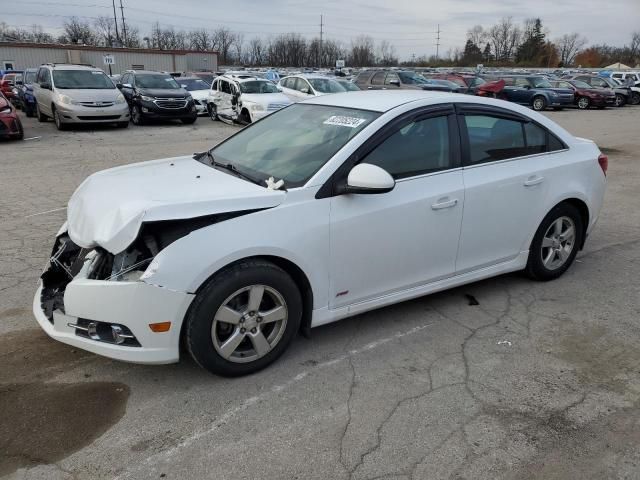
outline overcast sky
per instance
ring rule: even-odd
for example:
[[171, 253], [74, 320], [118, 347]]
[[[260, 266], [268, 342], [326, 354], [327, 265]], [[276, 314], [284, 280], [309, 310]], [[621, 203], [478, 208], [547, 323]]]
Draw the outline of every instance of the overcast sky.
[[[295, 31], [310, 37], [319, 34], [320, 14], [324, 14], [325, 36], [341, 41], [348, 46], [351, 38], [364, 34], [371, 36], [377, 41], [390, 40], [402, 60], [414, 55], [435, 55], [436, 32], [439, 23], [441, 29], [440, 52], [444, 54], [450, 49], [464, 46], [466, 31], [477, 23], [487, 28], [504, 16], [511, 16], [519, 23], [526, 18], [540, 16], [552, 39], [567, 33], [578, 32], [586, 36], [590, 44], [607, 43], [620, 46], [629, 42], [632, 31], [640, 29], [640, 0], [440, 0], [233, 0], [123, 0], [127, 21], [138, 26], [144, 37], [157, 19], [162, 25], [184, 30], [204, 27], [214, 29], [222, 25], [245, 34], [245, 41], [257, 35], [265, 38], [279, 33]], [[66, 17], [75, 15], [90, 21], [101, 15], [113, 15], [111, 0], [0, 0], [0, 21], [23, 27], [36, 23], [53, 33], [60, 33], [60, 28]]]

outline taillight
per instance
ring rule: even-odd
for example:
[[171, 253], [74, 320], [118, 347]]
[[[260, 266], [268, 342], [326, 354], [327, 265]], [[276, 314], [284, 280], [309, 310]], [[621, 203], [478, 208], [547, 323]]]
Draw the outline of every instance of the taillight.
[[608, 165], [608, 156], [604, 154], [601, 153], [598, 158], [598, 162], [605, 176], [607, 175]]

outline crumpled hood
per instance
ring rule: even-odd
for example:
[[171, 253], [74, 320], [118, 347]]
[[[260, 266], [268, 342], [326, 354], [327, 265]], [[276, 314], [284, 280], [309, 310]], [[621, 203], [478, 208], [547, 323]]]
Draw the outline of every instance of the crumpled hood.
[[139, 163], [98, 172], [88, 177], [73, 194], [69, 202], [67, 212], [68, 233], [73, 242], [84, 248], [93, 248], [99, 246], [114, 254], [122, 252], [135, 240], [143, 222], [151, 221], [185, 219], [228, 212], [275, 207], [284, 200], [287, 192], [271, 190], [205, 165], [188, 156]]

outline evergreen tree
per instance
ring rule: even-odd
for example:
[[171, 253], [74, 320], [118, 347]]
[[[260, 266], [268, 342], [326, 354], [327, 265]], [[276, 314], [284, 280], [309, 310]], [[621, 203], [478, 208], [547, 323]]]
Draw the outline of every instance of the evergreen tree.
[[492, 56], [491, 47], [490, 43], [487, 43], [484, 49], [482, 56], [485, 63], [489, 63], [492, 59]]
[[538, 18], [525, 21], [525, 28], [523, 36], [523, 41], [519, 47], [516, 56], [516, 63], [524, 63], [532, 65], [536, 65], [540, 62], [540, 58], [545, 54], [545, 49], [546, 41], [542, 26], [541, 20]]
[[483, 62], [483, 56], [482, 52], [478, 46], [470, 39], [468, 39], [465, 46], [462, 56], [460, 60], [463, 65], [474, 65]]

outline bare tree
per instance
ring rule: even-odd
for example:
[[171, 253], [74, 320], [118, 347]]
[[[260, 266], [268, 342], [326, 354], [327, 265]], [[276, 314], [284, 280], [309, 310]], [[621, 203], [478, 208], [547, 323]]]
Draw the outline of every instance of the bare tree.
[[222, 27], [214, 31], [213, 36], [213, 42], [214, 48], [219, 51], [221, 64], [227, 64], [230, 59], [230, 52], [235, 40], [235, 35], [232, 31], [225, 27]]
[[481, 25], [476, 25], [467, 31], [467, 39], [472, 41], [472, 43], [478, 46], [481, 46], [485, 44], [488, 34]]
[[249, 42], [249, 53], [250, 63], [254, 65], [261, 66], [264, 62], [265, 52], [265, 48], [262, 39], [258, 37], [253, 37]]
[[209, 32], [205, 29], [197, 29], [189, 32], [189, 44], [191, 49], [199, 51], [203, 51], [211, 49], [213, 41]]
[[233, 44], [236, 61], [238, 64], [242, 64], [244, 59], [243, 57], [244, 47], [244, 33], [236, 33], [234, 37]]
[[81, 21], [78, 17], [71, 17], [66, 21], [64, 22], [63, 27], [66, 38], [72, 43], [78, 43], [90, 45], [94, 45], [96, 42], [96, 37], [92, 28], [88, 22]]
[[104, 46], [113, 46], [116, 39], [114, 18], [107, 16], [99, 16], [94, 22], [94, 26], [98, 43]]
[[363, 34], [351, 42], [351, 50], [349, 56], [349, 65], [356, 67], [371, 66], [375, 64], [374, 42], [372, 38]]
[[488, 40], [492, 45], [496, 61], [503, 62], [511, 61], [519, 44], [521, 32], [518, 26], [514, 24], [511, 17], [503, 17], [500, 22], [492, 27], [488, 33]]
[[382, 40], [378, 47], [378, 63], [383, 66], [394, 66], [398, 64], [398, 59], [396, 55], [396, 51], [394, 46], [390, 42], [386, 40]]
[[566, 34], [555, 41], [562, 66], [567, 66], [572, 64], [577, 54], [586, 44], [588, 40], [577, 33], [570, 34]]

